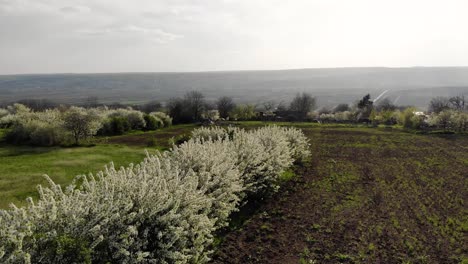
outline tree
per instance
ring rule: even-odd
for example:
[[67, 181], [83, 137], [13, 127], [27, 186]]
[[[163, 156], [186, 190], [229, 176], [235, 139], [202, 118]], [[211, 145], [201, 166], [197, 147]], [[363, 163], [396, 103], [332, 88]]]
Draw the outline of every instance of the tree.
[[184, 102], [187, 112], [191, 117], [192, 121], [198, 121], [202, 118], [202, 114], [205, 109], [206, 104], [204, 99], [204, 95], [201, 92], [197, 91], [190, 91], [185, 94], [184, 98]]
[[162, 106], [161, 103], [155, 100], [151, 100], [153, 101], [150, 101], [141, 106], [140, 105], [140, 110], [148, 114], [152, 112], [156, 112], [161, 110]]
[[393, 104], [389, 98], [385, 98], [381, 100], [376, 104], [376, 110], [379, 111], [392, 111], [396, 110], [397, 107]]
[[96, 134], [99, 129], [102, 125], [99, 119], [99, 117], [87, 111], [83, 108], [79, 107], [72, 107], [64, 114], [64, 128], [69, 131], [72, 135], [74, 139], [75, 144], [78, 145], [81, 139], [85, 139]]
[[450, 102], [448, 98], [444, 97], [436, 97], [432, 99], [429, 104], [429, 110], [430, 112], [439, 113], [445, 110], [451, 109], [450, 108]]
[[274, 110], [276, 105], [277, 105], [275, 101], [267, 101], [262, 104], [265, 111], [268, 111], [266, 112]]
[[370, 94], [366, 94], [357, 104], [357, 106], [359, 110], [357, 117], [358, 120], [367, 120], [369, 117], [373, 109], [373, 101], [370, 100]]
[[173, 122], [177, 124], [178, 123], [183, 123], [190, 122], [190, 118], [186, 116], [186, 111], [184, 111], [185, 107], [184, 100], [180, 98], [173, 98], [168, 102], [167, 106], [169, 114], [173, 119]]
[[297, 94], [295, 98], [292, 101], [290, 105], [290, 110], [295, 112], [297, 113], [299, 118], [304, 120], [307, 116], [308, 112], [309, 112], [314, 108], [315, 108], [316, 103], [316, 99], [309, 94], [307, 93], [303, 93], [301, 94]]
[[239, 105], [234, 108], [229, 114], [230, 118], [234, 119], [235, 120], [250, 120], [254, 118], [255, 116], [255, 110], [254, 112], [255, 107], [253, 105], [249, 105], [247, 104], [245, 105]]
[[350, 109], [349, 105], [347, 104], [341, 104], [337, 105], [334, 109], [335, 114], [337, 112], [342, 112], [349, 111]]
[[359, 101], [357, 105], [359, 109], [363, 110], [372, 106], [373, 104], [373, 103], [370, 99], [370, 94], [365, 95], [360, 101]]
[[217, 109], [221, 118], [226, 118], [229, 116], [229, 112], [231, 112], [236, 106], [232, 98], [225, 96], [220, 98], [219, 98], [216, 103]]
[[454, 110], [460, 111], [464, 111], [465, 110], [467, 106], [465, 104], [465, 96], [463, 95], [457, 95], [459, 96], [454, 96], [450, 98], [449, 97], [449, 102]]

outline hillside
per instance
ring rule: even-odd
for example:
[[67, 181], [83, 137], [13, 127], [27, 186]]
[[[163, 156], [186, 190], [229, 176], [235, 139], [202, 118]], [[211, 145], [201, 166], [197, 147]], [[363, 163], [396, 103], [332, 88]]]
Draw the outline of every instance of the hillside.
[[38, 75], [0, 75], [0, 103], [32, 98], [45, 98], [64, 103], [80, 103], [90, 96], [97, 96], [101, 102], [141, 103], [154, 99], [164, 102], [173, 97], [181, 96], [188, 90], [198, 90], [204, 93], [209, 101], [224, 95], [232, 96], [239, 102], [256, 102], [271, 100], [288, 102], [297, 92], [306, 91], [317, 97], [319, 106], [333, 106], [339, 103], [351, 103], [368, 93], [374, 98], [387, 90], [386, 95], [400, 105], [415, 105], [419, 107], [426, 107], [429, 100], [435, 96], [449, 96], [468, 92], [468, 68], [452, 68], [343, 68], [264, 71], [214, 72], [182, 73], [126, 73], [104, 74], [66, 74]]

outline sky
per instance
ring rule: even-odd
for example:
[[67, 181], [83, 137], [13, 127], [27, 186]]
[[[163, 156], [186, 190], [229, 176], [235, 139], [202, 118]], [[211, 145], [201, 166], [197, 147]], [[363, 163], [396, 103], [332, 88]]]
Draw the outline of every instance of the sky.
[[146, 72], [251, 70], [336, 67], [357, 67], [468, 66], [468, 15], [468, 1], [462, 0], [116, 0], [0, 0], [0, 74], [43, 73]]

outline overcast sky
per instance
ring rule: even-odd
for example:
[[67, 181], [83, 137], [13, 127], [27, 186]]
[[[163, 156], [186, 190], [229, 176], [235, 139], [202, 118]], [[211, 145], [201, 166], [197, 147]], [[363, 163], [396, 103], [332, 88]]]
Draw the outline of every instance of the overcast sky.
[[468, 1], [464, 0], [74, 0], [0, 0], [0, 74], [21, 73], [189, 71], [269, 69], [365, 66], [468, 66]]

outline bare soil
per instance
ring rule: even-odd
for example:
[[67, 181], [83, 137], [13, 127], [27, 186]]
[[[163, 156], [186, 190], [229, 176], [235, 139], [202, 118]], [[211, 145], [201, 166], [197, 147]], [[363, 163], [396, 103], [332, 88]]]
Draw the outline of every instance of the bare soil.
[[239, 228], [227, 234], [217, 249], [212, 263], [467, 263], [468, 259], [468, 137], [456, 136], [437, 137], [374, 129], [324, 128], [303, 128], [311, 141], [312, 161], [297, 170], [298, 176], [284, 185], [278, 194], [264, 202], [252, 217]]

